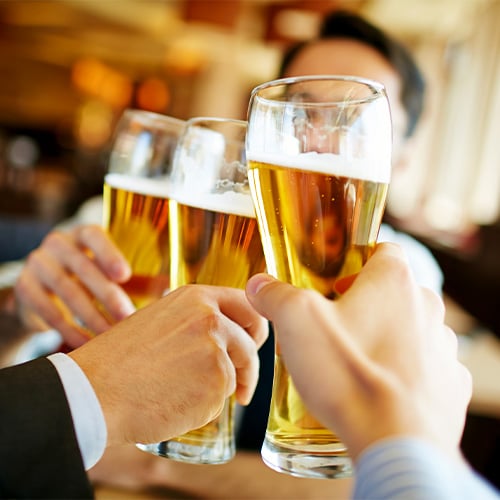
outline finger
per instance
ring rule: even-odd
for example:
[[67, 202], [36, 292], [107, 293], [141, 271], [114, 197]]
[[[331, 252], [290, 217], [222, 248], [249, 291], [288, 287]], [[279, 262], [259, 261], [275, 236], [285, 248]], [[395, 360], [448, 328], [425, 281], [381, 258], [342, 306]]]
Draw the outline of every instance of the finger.
[[[377, 245], [373, 254], [364, 265], [358, 274], [355, 280], [353, 280], [349, 289], [355, 291], [373, 288], [368, 284], [372, 281], [388, 283], [388, 286], [393, 286], [397, 287], [401, 283], [411, 281], [411, 274], [407, 258], [402, 250], [397, 244], [389, 243], [382, 243]], [[370, 289], [370, 294], [373, 293]]]
[[401, 246], [395, 243], [387, 242], [377, 244], [371, 258], [376, 254], [378, 255], [378, 258], [391, 258], [395, 259], [400, 260], [407, 264], [409, 263], [408, 258]]
[[[36, 251], [29, 255], [29, 262], [31, 277], [32, 281], [36, 281], [37, 276], [40, 284], [38, 291], [37, 298], [41, 300], [43, 295], [47, 293], [47, 290], [55, 294], [71, 313], [78, 318], [91, 330], [96, 333], [100, 333], [108, 329], [111, 324], [98, 309], [95, 301], [90, 297], [87, 291], [72, 276], [68, 275], [64, 268], [50, 254], [40, 251]], [[63, 327], [63, 323], [58, 317], [58, 323], [59, 327]], [[50, 312], [47, 310], [43, 310], [44, 315]], [[51, 326], [56, 327], [55, 323]]]
[[[270, 321], [282, 323], [288, 318], [292, 317], [300, 320], [303, 304], [301, 304], [304, 290], [300, 291], [292, 285], [284, 283], [265, 273], [261, 273], [251, 277], [246, 286], [246, 292], [247, 298], [251, 305], [262, 315]], [[295, 301], [299, 302], [296, 305]]]
[[455, 360], [459, 359], [458, 358], [458, 351], [459, 347], [457, 334], [451, 328], [446, 325], [443, 325], [439, 332], [438, 338], [434, 335], [429, 339], [429, 343], [432, 344], [441, 351], [442, 355], [447, 355]]
[[226, 287], [212, 287], [213, 299], [217, 301], [220, 311], [226, 316], [242, 327], [253, 340], [258, 347], [262, 346], [268, 335], [268, 324], [262, 316], [258, 314], [248, 301], [243, 290]]
[[466, 402], [469, 403], [472, 397], [473, 389], [473, 380], [472, 375], [467, 367], [461, 363], [457, 363], [459, 364], [458, 372], [459, 370], [459, 379], [462, 382], [458, 385], [463, 388], [463, 394]]
[[[75, 245], [73, 240], [62, 234], [54, 234], [46, 243], [47, 250], [45, 254], [48, 260], [52, 255], [57, 258], [59, 265], [78, 278], [91, 295], [93, 295], [114, 320], [121, 320], [133, 313], [135, 308], [131, 300], [119, 285], [109, 280], [102, 268], [98, 267], [95, 260]], [[81, 305], [77, 305], [81, 319], [86, 322], [91, 329], [100, 332], [104, 330], [99, 326], [100, 320], [96, 315], [94, 318], [95, 307], [87, 298]], [[95, 234], [97, 240], [105, 238], [103, 232], [86, 226], [81, 231], [82, 237], [80, 242]], [[58, 294], [61, 292], [53, 284], [51, 290]], [[71, 290], [76, 291], [72, 286], [64, 281], [63, 283], [69, 287], [67, 291]], [[104, 246], [100, 251], [105, 253], [108, 247]]]
[[109, 278], [118, 283], [122, 283], [128, 280], [131, 275], [131, 269], [129, 263], [106, 231], [102, 227], [95, 225], [77, 226], [73, 231], [74, 236], [77, 243], [81, 248], [90, 250], [99, 267]]
[[[243, 405], [247, 405], [251, 400], [257, 384], [259, 372], [259, 358], [257, 352], [257, 347], [255, 343], [247, 333], [237, 325], [233, 323], [232, 328], [232, 334], [228, 336], [226, 349], [236, 372], [236, 387], [235, 391], [236, 399]], [[236, 334], [239, 328], [240, 333]]]
[[92, 336], [86, 329], [76, 324], [70, 312], [54, 297], [48, 294], [46, 290], [42, 288], [37, 280], [32, 278], [29, 271], [25, 271], [19, 278], [16, 284], [16, 296], [20, 298], [21, 306], [23, 309], [27, 308], [41, 318], [47, 326], [59, 331], [69, 345], [74, 348], [78, 347], [88, 341]]
[[[278, 341], [278, 347], [300, 392], [307, 391], [307, 386], [312, 387], [317, 384], [327, 387], [333, 380], [338, 392], [348, 385], [349, 373], [354, 373], [361, 379], [369, 377], [371, 373], [366, 366], [366, 358], [350, 334], [339, 319], [336, 303], [328, 300], [313, 290], [300, 289], [277, 280], [266, 274], [260, 274], [250, 278], [246, 289], [248, 298], [257, 311], [273, 322]], [[325, 377], [319, 374], [316, 366], [329, 366], [329, 376]], [[357, 312], [359, 315], [359, 303]]]
[[216, 303], [227, 325], [221, 332], [226, 349], [236, 374], [236, 386], [234, 391], [237, 401], [244, 406], [249, 403], [253, 395], [258, 380], [259, 368], [259, 360], [257, 352], [257, 348], [261, 346], [267, 338], [269, 330], [268, 322], [255, 311], [246, 298], [243, 290], [225, 287], [209, 287], [212, 299]]
[[249, 301], [256, 310], [274, 324], [276, 332], [280, 340], [280, 349], [291, 352], [285, 356], [302, 359], [310, 355], [317, 359], [317, 353], [323, 353], [315, 342], [324, 342], [326, 336], [319, 333], [325, 330], [325, 325], [335, 321], [332, 303], [313, 290], [300, 289], [280, 281], [265, 273], [261, 273], [252, 277], [247, 283], [246, 292]]
[[[353, 315], [359, 316], [358, 312], [359, 304], [363, 304], [365, 318], [374, 313], [379, 317], [388, 316], [391, 312], [393, 305], [390, 300], [382, 304], [385, 311], [383, 315], [380, 310], [380, 301], [374, 303], [373, 298], [382, 296], [391, 297], [399, 297], [404, 296], [409, 298], [409, 304], [416, 295], [420, 294], [420, 287], [415, 280], [405, 255], [398, 245], [390, 243], [382, 243], [377, 246], [374, 252], [359, 272], [348, 289], [335, 301], [345, 311], [346, 316]], [[371, 311], [374, 307], [377, 311]]]
[[444, 303], [442, 297], [437, 293], [433, 290], [426, 287], [420, 287], [421, 289], [422, 298], [426, 301], [426, 306], [433, 317], [440, 318], [443, 323], [444, 321], [446, 312]]

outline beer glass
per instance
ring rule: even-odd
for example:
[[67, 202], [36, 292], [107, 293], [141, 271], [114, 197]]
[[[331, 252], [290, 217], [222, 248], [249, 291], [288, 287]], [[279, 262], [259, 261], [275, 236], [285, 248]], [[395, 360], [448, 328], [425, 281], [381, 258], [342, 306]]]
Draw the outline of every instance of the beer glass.
[[[391, 169], [391, 121], [388, 101], [383, 86], [373, 81], [351, 77], [319, 76], [283, 79], [266, 83], [254, 89], [250, 98], [246, 149], [249, 169], [249, 180], [264, 250], [268, 272], [281, 280], [297, 286], [316, 290], [330, 299], [337, 298], [336, 283], [340, 278], [357, 273], [370, 255], [375, 245], [385, 205]], [[265, 463], [275, 470], [303, 477], [334, 478], [351, 476], [352, 470], [347, 449], [334, 433], [323, 427], [305, 407], [280, 356], [279, 342], [276, 342], [273, 389], [267, 428], [261, 454]], [[321, 386], [310, 390], [322, 391]]]
[[116, 130], [103, 190], [104, 197], [103, 222], [110, 235], [127, 259], [132, 269], [132, 277], [122, 286], [139, 309], [162, 296], [170, 288], [169, 229], [169, 180], [174, 152], [179, 137], [184, 128], [185, 122], [172, 117], [140, 110], [126, 110], [119, 121]]
[[[193, 283], [244, 288], [249, 277], [265, 269], [265, 262], [259, 233], [248, 183], [245, 149], [246, 122], [219, 118], [195, 118], [188, 121], [176, 151], [171, 178], [170, 223], [171, 267], [171, 289]], [[234, 396], [226, 401], [221, 415], [203, 427], [162, 443], [139, 445], [141, 449], [169, 458], [190, 463], [219, 464], [229, 461], [235, 455], [234, 429]]]

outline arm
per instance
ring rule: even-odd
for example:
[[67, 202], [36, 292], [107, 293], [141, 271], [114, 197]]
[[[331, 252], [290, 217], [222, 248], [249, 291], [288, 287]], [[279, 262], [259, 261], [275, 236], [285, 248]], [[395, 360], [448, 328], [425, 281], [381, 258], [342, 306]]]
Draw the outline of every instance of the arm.
[[[417, 285], [399, 248], [391, 244], [381, 244], [342, 298], [332, 302], [309, 290], [300, 290], [264, 275], [259, 275], [251, 279], [247, 288], [247, 296], [256, 309], [274, 323], [281, 351], [298, 390], [313, 413], [326, 425], [336, 431], [348, 447], [355, 463], [365, 449], [384, 439], [410, 436], [437, 447], [453, 462], [461, 463], [459, 445], [471, 392], [471, 378], [469, 372], [457, 360], [457, 342], [454, 333], [443, 324], [444, 309], [441, 299], [433, 292]], [[312, 389], [319, 386], [325, 389], [320, 393]]]
[[[201, 426], [218, 414], [226, 398], [234, 392], [240, 404], [248, 404], [255, 386], [258, 372], [257, 349], [267, 337], [267, 323], [250, 306], [241, 290], [198, 285], [179, 289], [136, 313], [72, 352], [69, 356], [83, 372], [90, 385], [92, 395], [97, 396], [107, 430], [106, 445], [160, 441]], [[64, 392], [54, 369], [46, 373], [48, 361], [43, 359], [0, 371], [0, 395], [2, 406], [0, 437], [4, 438], [1, 449], [0, 486], [10, 495], [17, 496], [21, 490], [28, 496], [35, 494], [32, 483], [20, 485], [11, 479], [22, 476], [26, 458], [33, 457], [33, 475], [48, 471], [66, 470], [60, 464], [65, 455], [51, 452], [63, 448], [79, 460], [71, 466], [82, 473], [83, 467], [75, 437]], [[51, 473], [44, 481], [52, 485], [50, 496], [57, 496], [60, 487], [63, 492], [65, 477]], [[75, 427], [78, 428], [78, 414], [73, 412], [75, 405], [86, 391], [84, 383], [75, 396], [67, 393]], [[40, 380], [33, 388], [48, 384], [57, 397], [29, 389], [31, 379]], [[35, 432], [39, 439], [20, 444], [19, 432], [24, 430], [30, 435]], [[35, 365], [43, 364], [45, 370], [27, 377]], [[58, 368], [64, 386], [67, 372]], [[10, 406], [8, 401], [14, 395], [18, 404]], [[80, 441], [86, 437], [78, 436], [80, 449], [86, 449]], [[3, 464], [10, 460], [8, 466], [4, 477]], [[66, 497], [82, 496], [76, 493]], [[22, 445], [30, 448], [26, 453]]]

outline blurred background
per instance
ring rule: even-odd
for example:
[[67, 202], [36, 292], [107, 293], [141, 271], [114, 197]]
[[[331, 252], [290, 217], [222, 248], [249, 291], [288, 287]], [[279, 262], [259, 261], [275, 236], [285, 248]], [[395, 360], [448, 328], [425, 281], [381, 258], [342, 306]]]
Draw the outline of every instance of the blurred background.
[[499, 0], [299, 0], [2, 0], [0, 4], [0, 262], [18, 258], [37, 245], [48, 229], [73, 213], [85, 198], [100, 193], [111, 137], [117, 119], [126, 107], [142, 108], [183, 118], [199, 115], [245, 117], [249, 92], [255, 85], [275, 77], [282, 52], [291, 43], [314, 36], [323, 14], [336, 8], [358, 11], [405, 42], [414, 52], [428, 79], [428, 103], [408, 168], [391, 187], [388, 211], [393, 223], [430, 245], [446, 273], [446, 291], [495, 331], [500, 331], [497, 248], [500, 198], [500, 164], [497, 141], [500, 119], [500, 6]]
[[[392, 224], [412, 234], [430, 248], [444, 270], [446, 296], [461, 312], [463, 321], [457, 324], [468, 336], [480, 328], [500, 337], [500, 159], [498, 143], [500, 139], [500, 8], [499, 0], [301, 0], [35, 0], [1, 0], [0, 5], [0, 263], [22, 258], [39, 243], [49, 229], [74, 213], [84, 200], [101, 193], [113, 129], [123, 110], [133, 106], [186, 119], [200, 114], [244, 118], [250, 90], [257, 84], [275, 77], [283, 50], [290, 44], [314, 36], [324, 13], [339, 8], [359, 12], [406, 43], [415, 53], [429, 83], [428, 101], [414, 154], [405, 173], [391, 188], [388, 212]], [[498, 454], [483, 469], [494, 462], [498, 481], [500, 440], [496, 417], [500, 415], [500, 385], [489, 379], [496, 402], [485, 414], [495, 417], [484, 444]], [[498, 349], [497, 344], [487, 347], [487, 351]], [[478, 434], [469, 439], [477, 444]]]

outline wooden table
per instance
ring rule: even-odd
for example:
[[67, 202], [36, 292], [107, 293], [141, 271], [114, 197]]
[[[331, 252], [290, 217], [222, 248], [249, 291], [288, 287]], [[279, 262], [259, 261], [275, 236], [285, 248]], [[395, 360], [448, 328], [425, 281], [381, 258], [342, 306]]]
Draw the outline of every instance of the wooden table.
[[90, 473], [96, 485], [96, 500], [145, 500], [163, 498], [188, 499], [264, 499], [268, 500], [291, 499], [349, 499], [354, 480], [350, 479], [327, 480], [298, 478], [276, 472], [267, 467], [262, 461], [259, 453], [241, 452], [229, 463], [222, 465], [195, 465], [185, 464], [150, 455], [139, 450], [126, 447], [121, 450], [113, 450], [106, 455], [99, 466], [100, 470], [95, 469]]

